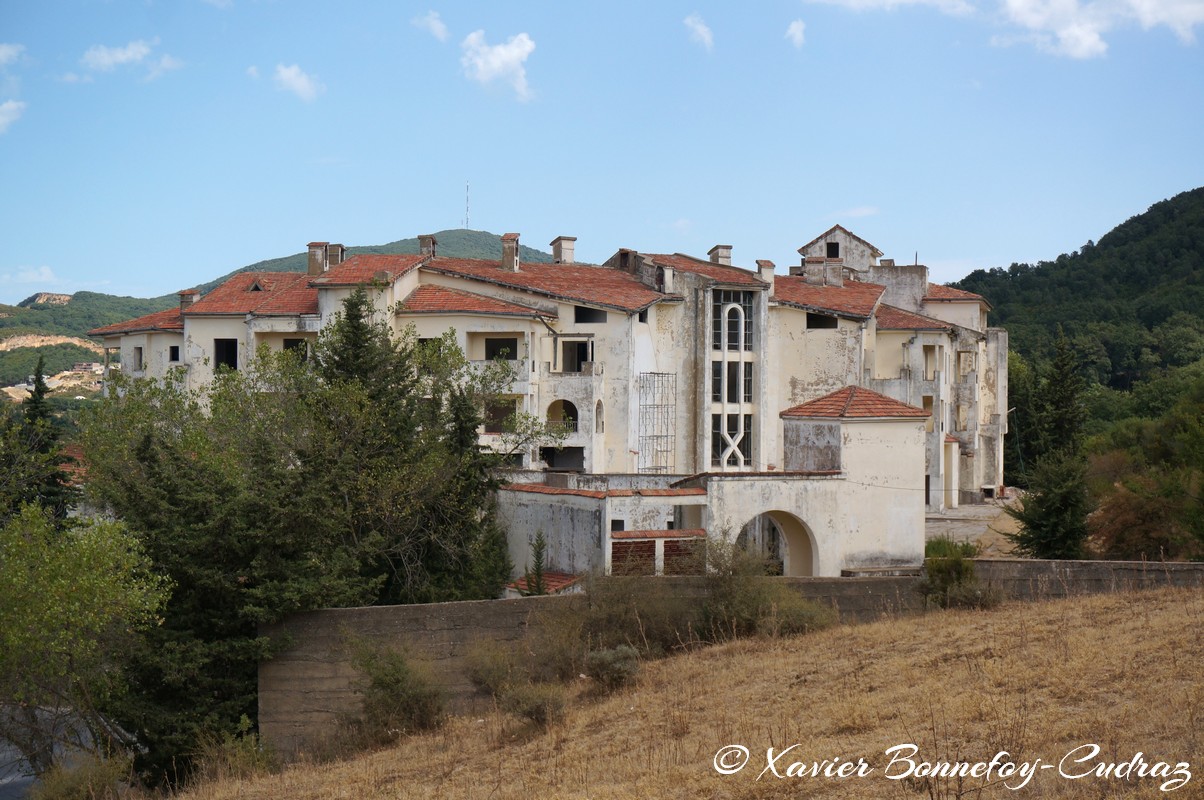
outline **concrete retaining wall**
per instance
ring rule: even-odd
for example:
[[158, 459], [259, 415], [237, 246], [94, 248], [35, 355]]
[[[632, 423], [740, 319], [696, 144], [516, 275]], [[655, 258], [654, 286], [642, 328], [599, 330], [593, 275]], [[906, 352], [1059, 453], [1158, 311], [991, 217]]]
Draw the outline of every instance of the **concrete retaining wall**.
[[[286, 636], [291, 643], [279, 656], [262, 664], [259, 671], [259, 727], [264, 741], [287, 759], [319, 745], [326, 736], [334, 735], [340, 718], [358, 711], [357, 674], [350, 664], [347, 645], [350, 638], [402, 647], [417, 659], [427, 662], [449, 697], [452, 710], [464, 713], [486, 710], [492, 702], [476, 694], [465, 672], [467, 653], [479, 642], [518, 640], [538, 613], [564, 603], [583, 602], [580, 596], [323, 610], [297, 615], [263, 631], [269, 636]], [[1163, 585], [1204, 587], [1204, 564], [1173, 563], [977, 560], [978, 578], [1010, 599], [1035, 599], [1132, 590]], [[865, 578], [780, 578], [808, 598], [836, 609], [842, 622], [860, 622], [921, 611], [917, 577], [869, 577]], [[700, 578], [647, 578], [673, 584], [675, 595], [700, 596], [704, 587]]]

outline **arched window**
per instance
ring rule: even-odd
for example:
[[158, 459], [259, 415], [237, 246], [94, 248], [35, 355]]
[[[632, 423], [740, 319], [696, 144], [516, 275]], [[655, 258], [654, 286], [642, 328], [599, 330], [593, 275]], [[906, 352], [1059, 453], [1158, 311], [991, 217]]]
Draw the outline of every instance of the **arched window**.
[[567, 433], [575, 433], [578, 429], [578, 410], [572, 402], [565, 400], [556, 400], [549, 405], [547, 412], [547, 423], [549, 428], [555, 427]]
[[604, 433], [604, 413], [603, 402], [599, 399], [596, 404], [595, 411], [595, 433]]

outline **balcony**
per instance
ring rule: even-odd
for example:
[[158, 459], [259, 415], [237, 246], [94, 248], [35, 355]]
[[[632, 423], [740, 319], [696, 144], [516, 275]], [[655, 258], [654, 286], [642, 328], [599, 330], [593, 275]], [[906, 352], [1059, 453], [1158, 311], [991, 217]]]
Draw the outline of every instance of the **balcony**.
[[509, 368], [513, 374], [509, 383], [501, 388], [501, 392], [505, 394], [523, 395], [529, 393], [531, 372], [531, 361], [527, 359], [519, 360], [473, 360], [469, 362], [470, 366], [479, 372], [483, 372], [489, 369], [499, 369], [499, 364]]

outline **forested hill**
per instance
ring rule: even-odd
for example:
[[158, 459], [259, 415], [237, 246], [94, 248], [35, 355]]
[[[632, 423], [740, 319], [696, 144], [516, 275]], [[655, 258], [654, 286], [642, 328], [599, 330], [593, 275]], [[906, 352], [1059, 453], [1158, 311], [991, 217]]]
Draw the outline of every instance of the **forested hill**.
[[[441, 231], [435, 234], [438, 254], [460, 258], [500, 259], [501, 255], [501, 245], [500, 236], [489, 232], [460, 229]], [[307, 268], [307, 254], [303, 252], [288, 256], [263, 261], [240, 268], [198, 287], [205, 293], [237, 273], [251, 271], [286, 272], [304, 272]], [[348, 246], [347, 256], [359, 254], [416, 254], [420, 251], [417, 237], [373, 246]], [[552, 255], [520, 244], [520, 260], [537, 263], [550, 262]], [[175, 295], [171, 295], [171, 300], [176, 301]]]
[[1080, 251], [1048, 261], [973, 272], [953, 286], [984, 295], [993, 304], [992, 324], [1008, 328], [1012, 349], [1030, 359], [1047, 357], [1060, 325], [1098, 382], [1124, 389], [1164, 368], [1188, 365], [1204, 356], [1204, 190], [1203, 186], [1154, 205], [1147, 211], [1124, 222], [1095, 243], [1087, 242]]

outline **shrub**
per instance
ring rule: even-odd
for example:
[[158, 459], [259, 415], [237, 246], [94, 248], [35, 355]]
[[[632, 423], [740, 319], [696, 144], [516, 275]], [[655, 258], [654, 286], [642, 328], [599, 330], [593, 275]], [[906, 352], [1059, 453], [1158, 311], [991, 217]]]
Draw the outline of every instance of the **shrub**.
[[59, 764], [41, 776], [29, 793], [30, 800], [118, 800], [122, 794], [122, 787], [131, 775], [131, 763], [124, 759], [101, 759], [90, 756], [71, 767]]
[[639, 651], [628, 645], [619, 645], [618, 647], [596, 650], [588, 654], [585, 660], [586, 674], [600, 684], [606, 691], [611, 692], [633, 681], [640, 671]]
[[503, 693], [501, 699], [504, 708], [529, 720], [542, 728], [546, 728], [563, 717], [567, 701], [567, 690], [561, 685], [549, 683], [528, 683], [510, 685]]
[[773, 637], [803, 634], [832, 626], [837, 622], [837, 616], [834, 610], [807, 599], [789, 586], [761, 578], [761, 606], [756, 619], [756, 632], [760, 635]]
[[527, 672], [533, 679], [545, 681], [554, 680], [569, 681], [582, 671], [585, 656], [588, 651], [586, 627], [586, 610], [584, 598], [570, 597], [549, 605], [533, 615], [524, 639]]
[[252, 732], [252, 724], [248, 716], [242, 715], [236, 733], [224, 732], [220, 735], [206, 734], [199, 737], [199, 749], [195, 759], [196, 777], [202, 781], [216, 781], [230, 779], [241, 779], [273, 771], [276, 765], [272, 753], [263, 746], [258, 735]]
[[925, 558], [949, 558], [953, 557], [972, 558], [978, 554], [979, 549], [977, 544], [967, 541], [959, 542], [947, 536], [935, 538], [927, 541], [925, 547]]
[[352, 644], [352, 664], [365, 678], [357, 690], [363, 699], [363, 709], [357, 718], [348, 723], [364, 747], [384, 743], [403, 735], [440, 726], [444, 719], [443, 693], [435, 684], [428, 668], [414, 663], [399, 649], [373, 647], [361, 642]]
[[987, 608], [999, 604], [999, 593], [990, 587], [983, 586], [976, 576], [974, 564], [970, 557], [977, 552], [977, 547], [968, 543], [954, 543], [948, 540], [934, 540], [926, 545], [926, 553], [943, 552], [948, 555], [930, 556], [925, 560], [925, 578], [917, 588], [927, 602], [931, 602], [942, 608]]
[[681, 596], [680, 586], [670, 581], [651, 577], [595, 576], [589, 582], [587, 588], [587, 604], [582, 625], [590, 647], [594, 649], [616, 648], [621, 645], [629, 645], [647, 657], [657, 657], [695, 644], [698, 640], [697, 630], [699, 622], [697, 598]]
[[703, 604], [704, 631], [711, 640], [723, 640], [754, 635], [786, 635], [802, 633], [833, 625], [836, 620], [834, 612], [801, 596], [788, 585], [768, 576], [766, 562], [750, 554], [737, 545], [722, 539], [708, 541], [708, 571], [705, 580], [706, 594]]
[[514, 645], [496, 641], [482, 641], [472, 646], [466, 654], [466, 669], [469, 679], [478, 690], [486, 692], [496, 698], [500, 697], [507, 687], [523, 679], [524, 669]]

